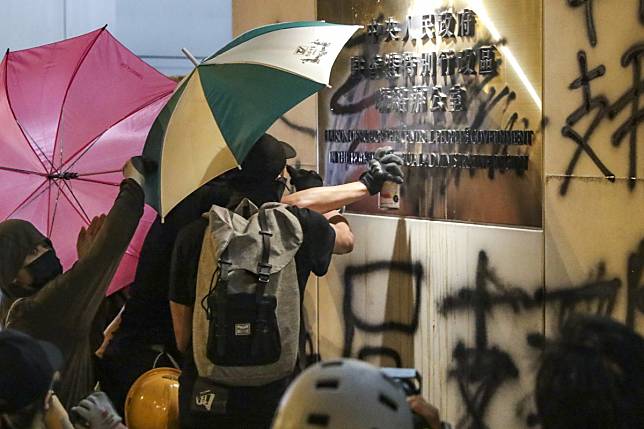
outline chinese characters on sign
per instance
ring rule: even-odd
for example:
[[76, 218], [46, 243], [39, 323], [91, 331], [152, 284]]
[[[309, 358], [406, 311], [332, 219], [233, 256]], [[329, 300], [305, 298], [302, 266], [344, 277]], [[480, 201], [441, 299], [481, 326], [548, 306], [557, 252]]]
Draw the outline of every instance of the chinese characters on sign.
[[478, 75], [492, 74], [496, 72], [496, 50], [494, 46], [483, 46], [476, 50], [468, 48], [456, 53], [452, 50], [440, 52], [429, 52], [418, 55], [410, 52], [376, 55], [369, 60], [362, 56], [352, 56], [350, 65], [352, 76], [362, 75], [365, 79], [376, 80], [385, 79], [394, 81], [403, 78], [407, 80], [414, 80], [417, 76], [424, 80], [435, 79], [438, 74], [444, 77], [453, 76], [457, 74], [466, 75], [476, 75], [478, 70]]
[[406, 20], [402, 23], [392, 17], [390, 17], [382, 22], [375, 19], [367, 25], [367, 35], [372, 43], [378, 43], [381, 41], [392, 41], [405, 39], [414, 41], [419, 40], [434, 40], [438, 37], [445, 39], [460, 37], [474, 37], [476, 26], [476, 15], [472, 10], [464, 9], [456, 14], [450, 11], [447, 11], [435, 14], [430, 14], [411, 16], [407, 16]]
[[[355, 0], [324, 0], [317, 3], [319, 18], [331, 21], [359, 24], [363, 26], [339, 56], [329, 83], [332, 88], [322, 90], [318, 99], [320, 110], [319, 134], [321, 169], [328, 184], [339, 184], [356, 179], [370, 154], [380, 147], [389, 146], [405, 160], [407, 182], [401, 189], [402, 205], [394, 215], [539, 226], [541, 221], [541, 190], [535, 184], [541, 180], [541, 133], [535, 130], [543, 120], [537, 95], [541, 90], [542, 75], [541, 42], [542, 38], [541, 3], [530, 0], [491, 0], [486, 3], [485, 17], [479, 6], [466, 0], [427, 2], [415, 0], [381, 0], [377, 2], [362, 2]], [[381, 215], [374, 199], [350, 205], [350, 211]], [[507, 32], [501, 35], [491, 27], [491, 21]], [[512, 201], [501, 197], [509, 192], [519, 197]], [[509, 43], [522, 49], [509, 52]], [[511, 19], [513, 26], [499, 25]], [[516, 203], [520, 210], [508, 206]]]

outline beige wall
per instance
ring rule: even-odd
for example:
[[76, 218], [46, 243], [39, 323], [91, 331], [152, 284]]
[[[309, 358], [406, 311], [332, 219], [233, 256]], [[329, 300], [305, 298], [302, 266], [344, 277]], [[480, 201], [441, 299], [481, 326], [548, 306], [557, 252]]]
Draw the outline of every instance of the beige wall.
[[[309, 314], [322, 358], [378, 352], [382, 355], [365, 359], [383, 365], [393, 365], [392, 355], [401, 358], [403, 366], [416, 366], [425, 378], [424, 394], [439, 407], [444, 418], [464, 428], [473, 427], [478, 414], [488, 427], [527, 427], [527, 418], [534, 410], [532, 395], [538, 352], [527, 343], [529, 333], [555, 335], [560, 321], [572, 310], [606, 314], [624, 321], [630, 307], [634, 327], [644, 334], [644, 278], [635, 263], [644, 264], [644, 149], [641, 125], [636, 143], [638, 176], [629, 182], [629, 135], [616, 147], [610, 139], [631, 114], [630, 104], [612, 118], [607, 113], [588, 142], [597, 155], [616, 176], [615, 181], [606, 180], [587, 154], [582, 153], [570, 180], [565, 171], [579, 145], [561, 135], [568, 116], [582, 104], [582, 90], [568, 87], [579, 75], [578, 51], [585, 51], [589, 70], [604, 64], [605, 75], [591, 81], [592, 96], [604, 95], [611, 106], [632, 86], [632, 66], [621, 65], [622, 54], [642, 38], [643, 28], [637, 19], [639, 0], [622, 0], [618, 2], [593, 2], [598, 43], [593, 47], [588, 40], [584, 7], [571, 8], [566, 1], [544, 0], [544, 115], [547, 119], [544, 148], [544, 229], [522, 229], [374, 216], [348, 215], [358, 241], [353, 254], [335, 258], [328, 275], [309, 288]], [[314, 11], [314, 2], [290, 1], [235, 1], [233, 11], [235, 33], [263, 23], [292, 19], [310, 19]], [[305, 164], [315, 165], [314, 139], [278, 123], [273, 130], [278, 136], [310, 146], [297, 146]], [[315, 103], [308, 101], [305, 108], [287, 113], [288, 118], [315, 128]], [[490, 392], [490, 402], [469, 410], [458, 387], [459, 380], [471, 395], [485, 391]], [[495, 304], [477, 313], [473, 303], [476, 296], [508, 298], [506, 304]], [[581, 134], [586, 130], [596, 110], [572, 127]], [[421, 288], [418, 306], [415, 300], [417, 288]], [[538, 303], [545, 290], [546, 305]], [[569, 179], [569, 187], [563, 193], [562, 184]], [[565, 307], [561, 292], [570, 300]]]

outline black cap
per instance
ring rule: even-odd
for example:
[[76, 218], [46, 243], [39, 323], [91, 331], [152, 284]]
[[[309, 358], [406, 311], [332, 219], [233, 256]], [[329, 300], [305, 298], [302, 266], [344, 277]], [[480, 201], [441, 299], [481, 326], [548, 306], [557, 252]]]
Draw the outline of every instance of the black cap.
[[243, 182], [261, 182], [275, 179], [286, 166], [286, 160], [296, 156], [296, 152], [294, 148], [288, 144], [275, 138], [269, 134], [264, 134], [253, 146], [241, 165], [241, 170], [236, 178]]
[[62, 368], [63, 358], [59, 349], [52, 344], [44, 341], [38, 341], [23, 333], [13, 330], [2, 330], [0, 334], [0, 413], [13, 413], [39, 400], [44, 399], [51, 385], [55, 372]]

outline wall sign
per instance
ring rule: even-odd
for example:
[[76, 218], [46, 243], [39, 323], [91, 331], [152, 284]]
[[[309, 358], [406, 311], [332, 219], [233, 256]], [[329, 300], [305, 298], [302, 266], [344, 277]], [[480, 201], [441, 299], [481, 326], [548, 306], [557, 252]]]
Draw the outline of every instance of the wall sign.
[[[405, 159], [407, 182], [401, 189], [401, 208], [385, 214], [540, 227], [542, 207], [542, 112], [541, 108], [542, 44], [541, 2], [526, 0], [417, 1], [409, 0], [318, 0], [318, 18], [333, 22], [365, 26], [347, 45], [334, 66], [330, 87], [319, 95], [320, 158], [326, 184], [338, 184], [355, 180], [378, 147], [389, 145]], [[350, 206], [350, 212], [381, 214], [374, 198]]]

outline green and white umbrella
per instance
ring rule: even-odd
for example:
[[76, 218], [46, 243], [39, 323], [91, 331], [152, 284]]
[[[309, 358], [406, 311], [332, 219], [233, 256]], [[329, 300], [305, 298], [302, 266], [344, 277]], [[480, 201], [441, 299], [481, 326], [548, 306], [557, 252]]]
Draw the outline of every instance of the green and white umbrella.
[[240, 164], [256, 141], [280, 116], [306, 98], [328, 85], [332, 66], [337, 56], [347, 41], [360, 26], [334, 24], [318, 21], [281, 23], [257, 28], [238, 37], [216, 53], [203, 61], [180, 83], [172, 96], [157, 118], [148, 136], [143, 154], [157, 162], [160, 168], [146, 179], [146, 201], [163, 216], [189, 194], [210, 180]]

